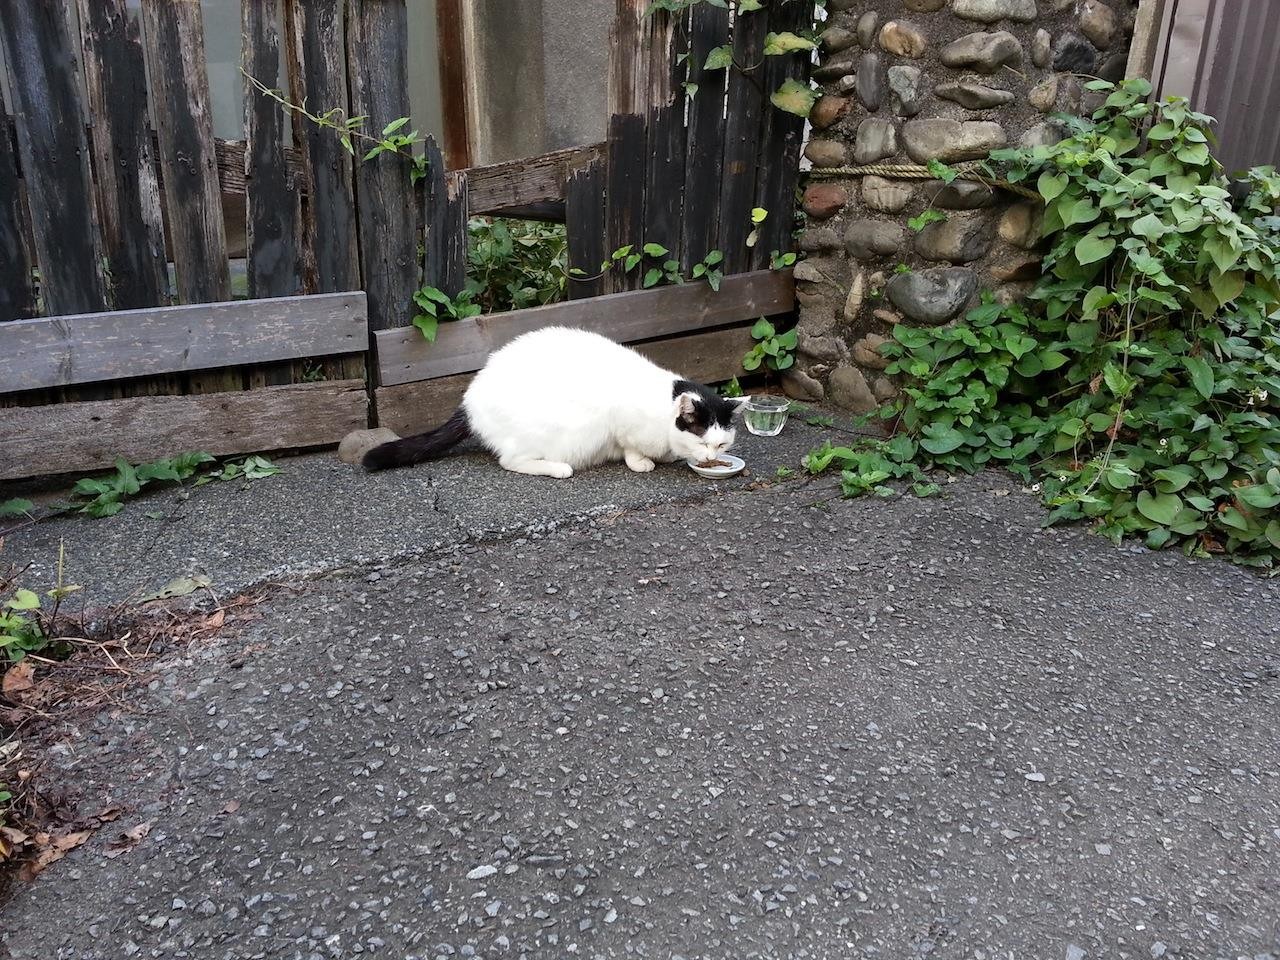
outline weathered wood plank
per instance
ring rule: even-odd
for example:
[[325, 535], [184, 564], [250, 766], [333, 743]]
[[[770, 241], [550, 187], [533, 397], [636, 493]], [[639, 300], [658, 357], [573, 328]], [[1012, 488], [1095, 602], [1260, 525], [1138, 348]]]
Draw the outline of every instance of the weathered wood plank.
[[148, 109], [144, 56], [137, 20], [129, 15], [124, 0], [78, 0], [89, 111], [89, 133], [95, 164], [104, 251], [108, 259], [112, 304], [119, 310], [156, 306], [167, 301], [168, 285], [164, 228]]
[[[605, 247], [608, 253], [630, 244], [638, 254], [644, 241], [644, 208], [647, 141], [645, 117], [637, 114], [616, 114], [610, 118], [605, 217], [606, 227]], [[639, 286], [643, 275], [640, 268], [627, 273], [620, 267], [614, 267], [603, 279], [604, 289], [610, 291], [633, 289]]]
[[[633, 348], [657, 364], [698, 382], [714, 383], [730, 379], [742, 373], [741, 358], [753, 345], [748, 326], [726, 329], [635, 344]], [[378, 388], [375, 392], [378, 423], [404, 436], [429, 430], [443, 423], [457, 407], [474, 374], [468, 373], [434, 379]]]
[[32, 3], [27, 0], [0, 1], [0, 40], [4, 45], [23, 175], [29, 199], [36, 260], [40, 270], [42, 303], [47, 313], [88, 313], [108, 308], [93, 212], [94, 204], [84, 119], [81, 108], [77, 45], [72, 42], [64, 0]]
[[[352, 158], [332, 130], [324, 129], [304, 119], [295, 118], [294, 141], [306, 145], [300, 154], [307, 198], [304, 214], [307, 244], [315, 271], [315, 287], [308, 292], [334, 292], [360, 288]], [[345, 0], [314, 2], [286, 0], [291, 91], [295, 102], [305, 102], [312, 113], [323, 114], [335, 109], [344, 117], [349, 115], [344, 50], [341, 40]]]
[[[805, 123], [804, 118], [777, 108], [766, 100], [760, 130], [755, 205], [768, 211], [768, 216], [758, 229], [758, 239], [751, 251], [750, 266], [756, 269], [768, 267], [773, 251], [786, 252], [792, 249], [796, 207], [795, 194], [799, 173], [799, 162]], [[788, 80], [805, 81], [809, 76], [810, 62], [808, 51], [767, 58], [763, 75], [763, 84], [766, 95], [776, 90]], [[795, 0], [786, 4], [768, 7], [769, 29], [773, 32], [799, 32], [812, 27], [814, 12], [812, 0]]]
[[750, 216], [754, 201], [761, 119], [765, 102], [761, 79], [764, 41], [768, 30], [767, 14], [763, 10], [739, 15], [734, 25], [733, 50], [736, 63], [747, 69], [734, 68], [729, 71], [720, 194], [718, 247], [724, 254], [723, 269], [726, 274], [738, 273], [748, 269], [751, 251], [746, 242], [752, 228]]
[[648, 42], [651, 25], [646, 18], [647, 0], [616, 0], [615, 16], [610, 27], [610, 69], [607, 98], [609, 116], [624, 114], [646, 114], [650, 104], [648, 98], [650, 62]]
[[604, 278], [600, 274], [600, 266], [608, 255], [605, 244], [605, 195], [606, 173], [605, 163], [603, 159], [577, 171], [571, 176], [566, 192], [565, 217], [570, 270], [581, 270], [583, 275], [579, 278], [570, 273], [568, 280], [568, 293], [571, 300], [602, 295], [606, 292]]
[[697, 84], [697, 90], [689, 104], [682, 232], [682, 266], [686, 274], [716, 246], [722, 163], [726, 70], [707, 71], [702, 68], [711, 50], [729, 41], [729, 11], [704, 3], [692, 7], [690, 25], [689, 82]]
[[118, 456], [136, 463], [199, 449], [219, 456], [336, 444], [349, 431], [366, 426], [368, 402], [363, 380], [348, 380], [268, 387], [258, 390], [206, 394], [198, 396], [159, 396], [0, 409], [0, 480], [75, 472], [110, 467]]
[[463, 0], [436, 0], [437, 49], [439, 56], [439, 72], [444, 130], [444, 148], [449, 167], [454, 170], [467, 168], [471, 162], [471, 139], [470, 100], [472, 94], [467, 57], [466, 29], [464, 19], [468, 15], [463, 6]]
[[16, 145], [3, 99], [0, 95], [0, 322], [32, 316], [35, 312], [35, 295], [32, 280], [32, 263], [27, 247], [25, 224], [25, 211], [22, 200]]
[[[413, 215], [414, 201], [410, 159], [388, 152], [357, 164], [355, 169], [359, 216], [361, 274], [368, 298], [370, 329], [407, 325], [411, 318], [412, 296], [418, 281], [418, 239]], [[365, 127], [376, 136], [390, 122], [410, 115], [408, 69], [409, 41], [405, 0], [350, 0], [346, 23], [347, 53], [352, 112], [366, 118]]]
[[468, 181], [464, 171], [446, 175], [440, 151], [434, 140], [428, 136], [426, 147], [428, 170], [426, 187], [424, 247], [425, 251], [423, 277], [426, 285], [435, 287], [451, 296], [456, 296], [465, 286], [468, 243]]
[[314, 296], [202, 304], [14, 321], [0, 326], [0, 355], [6, 358], [0, 369], [0, 393], [259, 363], [363, 352], [367, 346], [365, 294], [357, 292]]
[[171, 250], [175, 266], [178, 299], [185, 303], [217, 302], [230, 298], [229, 266], [217, 171], [201, 9], [199, 3], [175, 3], [170, 0], [143, 0], [144, 39], [151, 89], [151, 102], [158, 129]]
[[644, 240], [666, 246], [672, 259], [680, 260], [681, 224], [685, 176], [685, 80], [687, 64], [679, 61], [679, 56], [687, 47], [688, 12], [655, 11], [649, 15], [652, 22], [649, 44], [650, 65], [647, 122], [647, 163], [645, 180]]
[[[572, 173], [605, 155], [606, 143], [598, 143], [561, 149], [533, 157], [455, 170], [450, 175], [465, 173], [469, 181], [473, 215], [496, 214], [507, 208], [564, 199], [567, 180]], [[217, 140], [219, 174], [223, 193], [230, 195], [242, 195], [245, 191], [245, 144], [239, 141]], [[297, 180], [297, 189], [305, 193], [307, 185], [301, 177], [302, 163], [299, 152], [291, 147], [284, 149], [291, 185]]]
[[[285, 122], [280, 105], [249, 84], [244, 85], [244, 127], [246, 136], [240, 168], [246, 200], [247, 272], [249, 295], [256, 298], [289, 296], [300, 292], [301, 283], [298, 259], [302, 196], [290, 187], [291, 178], [284, 144]], [[242, 19], [243, 40], [242, 65], [245, 72], [268, 88], [280, 88], [280, 0], [259, 0], [243, 4]]]
[[714, 327], [789, 311], [794, 305], [794, 288], [790, 272], [764, 271], [725, 278], [718, 294], [701, 282], [639, 290], [441, 324], [435, 344], [428, 344], [413, 328], [382, 331], [375, 334], [381, 385], [389, 385], [478, 370], [491, 352], [523, 333], [553, 325], [592, 330], [624, 343]]

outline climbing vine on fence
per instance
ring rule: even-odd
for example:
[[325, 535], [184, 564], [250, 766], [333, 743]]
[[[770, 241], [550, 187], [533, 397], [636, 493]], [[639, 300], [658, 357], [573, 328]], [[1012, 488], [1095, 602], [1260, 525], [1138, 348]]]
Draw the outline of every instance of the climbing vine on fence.
[[1089, 88], [1109, 94], [1103, 106], [1060, 144], [993, 154], [1012, 182], [1035, 182], [1044, 199], [1045, 275], [1024, 307], [985, 303], [953, 326], [925, 330], [900, 324], [883, 351], [893, 359], [889, 373], [906, 375], [905, 400], [881, 411], [902, 427], [892, 443], [876, 445], [876, 484], [866, 484], [866, 450], [816, 451], [807, 459], [811, 471], [842, 467], [846, 493], [858, 494], [929, 468], [970, 471], [1001, 464], [1034, 485], [1050, 509], [1047, 523], [1082, 520], [1114, 540], [1137, 535], [1151, 548], [1180, 547], [1189, 554], [1225, 554], [1238, 563], [1280, 570], [1280, 195], [1280, 179], [1271, 168], [1251, 170], [1236, 200], [1210, 149], [1210, 118], [1192, 111], [1183, 99], [1149, 104], [1150, 85], [1138, 79], [1116, 87], [1097, 81]]

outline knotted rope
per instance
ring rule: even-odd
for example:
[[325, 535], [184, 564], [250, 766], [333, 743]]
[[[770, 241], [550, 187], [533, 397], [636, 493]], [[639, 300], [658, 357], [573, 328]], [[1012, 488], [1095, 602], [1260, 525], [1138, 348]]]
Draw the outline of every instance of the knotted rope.
[[[926, 166], [901, 164], [870, 164], [853, 167], [814, 167], [807, 171], [809, 176], [846, 176], [857, 177], [871, 175], [892, 179], [919, 179], [932, 180], [940, 178]], [[1005, 180], [993, 179], [970, 166], [951, 167], [957, 173], [956, 179], [999, 188], [1029, 199], [1040, 200], [1040, 194], [1034, 190]]]

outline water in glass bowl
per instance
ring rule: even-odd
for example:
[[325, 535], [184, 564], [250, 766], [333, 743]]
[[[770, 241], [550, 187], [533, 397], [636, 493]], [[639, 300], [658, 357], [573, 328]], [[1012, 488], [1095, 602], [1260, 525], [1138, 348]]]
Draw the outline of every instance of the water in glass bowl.
[[770, 437], [778, 435], [782, 430], [787, 419], [790, 401], [779, 397], [752, 397], [747, 401], [743, 414], [744, 423], [753, 435]]

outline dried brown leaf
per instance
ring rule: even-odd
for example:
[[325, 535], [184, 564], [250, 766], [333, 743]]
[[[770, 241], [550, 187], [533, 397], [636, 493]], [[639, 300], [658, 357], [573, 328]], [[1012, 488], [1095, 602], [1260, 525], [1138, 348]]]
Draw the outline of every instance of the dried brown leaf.
[[148, 835], [155, 820], [140, 823], [119, 834], [116, 839], [111, 841], [104, 852], [104, 856], [109, 859], [113, 859], [131, 850]]
[[86, 842], [93, 834], [94, 830], [80, 830], [61, 833], [51, 837], [47, 834], [39, 834], [36, 839], [39, 852], [35, 859], [23, 865], [21, 876], [26, 880], [32, 879], [53, 863], [61, 859], [70, 852]]
[[240, 808], [241, 804], [239, 800], [235, 799], [230, 801], [223, 807], [221, 812], [225, 814], [235, 814]]
[[8, 669], [0, 683], [0, 693], [9, 698], [16, 701], [21, 699], [21, 695], [35, 687], [34, 678], [35, 664], [29, 660], [24, 660]]

